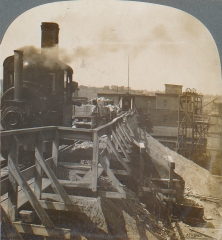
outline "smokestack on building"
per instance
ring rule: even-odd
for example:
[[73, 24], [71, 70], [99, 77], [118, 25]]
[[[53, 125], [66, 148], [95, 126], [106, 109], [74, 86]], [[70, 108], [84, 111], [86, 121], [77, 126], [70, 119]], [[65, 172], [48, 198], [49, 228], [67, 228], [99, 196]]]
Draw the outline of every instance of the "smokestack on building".
[[53, 57], [57, 57], [58, 59], [58, 51], [59, 33], [59, 26], [57, 23], [47, 22], [42, 22], [41, 29], [42, 33], [41, 44], [41, 53], [44, 54], [49, 55]]
[[14, 100], [18, 101], [22, 100], [23, 88], [23, 52], [18, 50], [15, 50], [14, 53]]

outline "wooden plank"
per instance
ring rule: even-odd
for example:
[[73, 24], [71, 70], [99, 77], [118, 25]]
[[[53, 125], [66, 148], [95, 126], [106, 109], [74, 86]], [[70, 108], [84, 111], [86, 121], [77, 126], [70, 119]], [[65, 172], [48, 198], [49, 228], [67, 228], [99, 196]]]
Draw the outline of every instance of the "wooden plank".
[[107, 139], [107, 143], [111, 150], [113, 152], [117, 159], [129, 174], [132, 172], [129, 166], [125, 163], [123, 159], [120, 155], [116, 150], [113, 145], [109, 139], [108, 137]]
[[130, 162], [131, 160], [131, 159], [129, 155], [126, 151], [122, 145], [115, 132], [115, 131], [112, 130], [112, 135], [115, 140], [118, 144], [125, 156]]
[[77, 181], [63, 180], [59, 180], [61, 179], [58, 180], [61, 185], [65, 187], [76, 188], [84, 188], [91, 189], [92, 187], [92, 182], [83, 182]]
[[42, 155], [43, 153], [43, 136], [39, 133], [36, 140], [35, 147], [35, 179], [34, 188], [34, 192], [37, 198], [37, 199], [41, 199], [42, 183], [42, 170], [41, 166], [38, 161], [38, 152], [36, 151], [40, 151]]
[[67, 204], [73, 204], [68, 196], [68, 195], [62, 187], [59, 182], [55, 175], [51, 169], [45, 161], [40, 150], [42, 149], [38, 149], [38, 146], [36, 149], [36, 158], [44, 171], [48, 177], [51, 181], [53, 189], [60, 195], [62, 200]]
[[52, 154], [53, 164], [54, 162], [53, 170], [56, 176], [57, 174], [57, 170], [59, 155], [59, 134], [58, 129], [56, 132], [55, 130], [54, 137], [52, 143]]
[[99, 189], [98, 194], [98, 196], [103, 197], [109, 198], [122, 199], [126, 199], [126, 193], [113, 192], [101, 191]]
[[112, 169], [110, 170], [114, 173], [113, 174], [117, 175], [130, 176], [131, 176], [131, 173], [126, 172], [128, 171], [122, 170]]
[[39, 203], [38, 200], [28, 184], [25, 180], [21, 173], [17, 168], [13, 161], [9, 160], [8, 164], [13, 171], [12, 172], [12, 173], [14, 177], [25, 194], [30, 203], [36, 212], [43, 224], [47, 227], [53, 228], [54, 226], [49, 217]]
[[71, 229], [57, 228], [55, 228], [45, 227], [41, 225], [29, 224], [18, 222], [13, 222], [13, 224], [16, 229], [19, 233], [28, 234], [32, 234], [40, 236], [49, 237], [50, 237], [54, 239], [61, 239], [59, 238], [66, 239], [71, 239], [71, 237], [74, 238], [71, 235]]
[[20, 134], [33, 133], [40, 132], [44, 131], [44, 132], [48, 131], [55, 130], [58, 128], [54, 126], [46, 126], [48, 127], [43, 127], [29, 128], [14, 130], [1, 131], [1, 137], [11, 136]]
[[[8, 167], [9, 171], [9, 175], [8, 196], [8, 214], [11, 221], [15, 221], [18, 216], [17, 204], [18, 198], [17, 193], [18, 195], [18, 185], [16, 180], [13, 174], [14, 169], [13, 169], [10, 164]], [[9, 162], [13, 162], [13, 163], [17, 169], [18, 164], [19, 152], [19, 146], [17, 143], [17, 142], [14, 137], [12, 137], [10, 142], [11, 143], [7, 142], [8, 146], [10, 144], [8, 159]]]
[[[69, 198], [74, 202], [78, 200], [79, 201], [80, 199], [80, 202], [85, 200], [91, 202], [96, 202], [97, 200], [97, 198], [93, 197], [88, 197], [69, 195]], [[56, 201], [59, 201], [60, 197], [58, 194], [48, 193], [42, 193], [42, 199], [48, 199]]]
[[131, 161], [126, 158], [122, 158], [125, 163], [129, 163]]
[[166, 189], [154, 188], [146, 187], [142, 187], [142, 190], [145, 192], [158, 192], [166, 194], [176, 194], [176, 190], [172, 189]]
[[62, 139], [74, 140], [89, 141], [93, 141], [92, 135], [93, 133], [93, 131], [89, 129], [76, 129], [65, 127], [58, 127], [59, 134], [59, 138]]
[[95, 192], [97, 191], [98, 172], [99, 153], [99, 138], [97, 132], [94, 132], [93, 137], [93, 152], [92, 169], [92, 191]]
[[101, 164], [104, 170], [109, 178], [112, 182], [112, 185], [117, 189], [119, 193], [125, 193], [125, 192], [121, 186], [120, 187], [120, 183], [113, 173], [111, 169], [107, 166], [107, 164], [104, 159], [109, 157], [107, 157], [107, 153], [106, 151], [108, 150], [104, 150], [99, 156], [99, 161]]
[[71, 205], [58, 202], [54, 202], [45, 200], [41, 200], [39, 201], [41, 205], [44, 209], [51, 210], [64, 211], [79, 212], [79, 213], [83, 212], [84, 208], [83, 210], [83, 205], [77, 204], [71, 204]]
[[[158, 181], [169, 182], [170, 180], [171, 179], [163, 178], [147, 178], [148, 180], [153, 181]], [[174, 182], [179, 182], [181, 181], [177, 179], [173, 179]]]
[[77, 170], [81, 170], [85, 171], [83, 170], [87, 171], [91, 169], [91, 165], [87, 165], [79, 163], [65, 162], [60, 162], [59, 165], [64, 166], [71, 169]]

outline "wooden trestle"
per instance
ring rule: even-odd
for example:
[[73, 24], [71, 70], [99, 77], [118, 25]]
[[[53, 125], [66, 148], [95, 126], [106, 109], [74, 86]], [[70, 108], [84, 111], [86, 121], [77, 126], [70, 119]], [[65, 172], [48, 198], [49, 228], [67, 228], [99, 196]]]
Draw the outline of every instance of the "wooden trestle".
[[[14, 226], [7, 229], [7, 233], [10, 239], [22, 239], [21, 233], [39, 235], [47, 237], [57, 238], [70, 239], [72, 235], [72, 229], [57, 228], [48, 215], [46, 210], [52, 209], [59, 211], [81, 212], [84, 206], [74, 203], [75, 196], [67, 194], [65, 187], [78, 188], [86, 188], [91, 190], [93, 199], [98, 196], [110, 198], [126, 198], [126, 194], [123, 187], [116, 176], [121, 175], [133, 177], [134, 173], [130, 166], [133, 161], [138, 161], [133, 159], [130, 155], [133, 147], [139, 148], [139, 177], [140, 195], [149, 192], [155, 192], [167, 199], [175, 200], [174, 175], [174, 163], [169, 159], [169, 179], [158, 179], [161, 181], [166, 181], [170, 184], [168, 189], [157, 189], [150, 181], [148, 187], [144, 185], [147, 180], [144, 174], [144, 161], [143, 157], [146, 152], [145, 141], [141, 141], [138, 125], [138, 121], [136, 115], [132, 113], [126, 113], [103, 126], [93, 129], [75, 129], [64, 127], [42, 127], [26, 129], [6, 131], [2, 131], [1, 138], [2, 148], [8, 149], [8, 166], [9, 172], [8, 177], [1, 181], [1, 203], [2, 217], [7, 226]], [[91, 167], [86, 167], [85, 176], [79, 181], [71, 181], [59, 179], [57, 174], [59, 162], [59, 141], [64, 140], [77, 140], [93, 142], [93, 151]], [[34, 146], [35, 156], [35, 165], [28, 168], [22, 171], [18, 169], [19, 159], [19, 153], [21, 146], [26, 146], [29, 145]], [[23, 211], [23, 207], [28, 201], [41, 221], [41, 225], [33, 223], [27, 223], [18, 220], [21, 214], [27, 214], [30, 218], [31, 212]], [[102, 191], [98, 189], [98, 179], [104, 171], [116, 191]], [[50, 143], [52, 147], [52, 153], [50, 158], [46, 159], [43, 156], [43, 146], [46, 141]], [[110, 169], [111, 160], [110, 153], [114, 155], [116, 160], [121, 164], [122, 169]], [[100, 138], [105, 135], [106, 137], [106, 149], [99, 149]], [[50, 185], [55, 193], [45, 193], [44, 190]], [[68, 163], [75, 168], [76, 164]], [[46, 200], [50, 197], [53, 201]]]

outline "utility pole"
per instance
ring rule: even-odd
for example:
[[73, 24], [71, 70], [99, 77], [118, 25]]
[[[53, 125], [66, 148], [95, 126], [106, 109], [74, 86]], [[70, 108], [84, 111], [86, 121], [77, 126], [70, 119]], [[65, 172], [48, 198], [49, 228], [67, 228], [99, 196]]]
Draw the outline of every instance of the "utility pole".
[[129, 54], [128, 56], [128, 95], [129, 93]]

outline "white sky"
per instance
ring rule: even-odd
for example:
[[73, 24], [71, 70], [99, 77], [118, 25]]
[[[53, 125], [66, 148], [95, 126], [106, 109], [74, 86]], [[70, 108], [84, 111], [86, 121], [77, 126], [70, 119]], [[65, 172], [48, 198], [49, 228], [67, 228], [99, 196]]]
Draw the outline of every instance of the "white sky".
[[95, 86], [114, 85], [127, 85], [127, 71], [128, 54], [130, 59], [130, 87], [135, 89], [164, 90], [164, 84], [182, 84], [184, 92], [187, 87], [196, 88], [197, 92], [213, 94], [222, 94], [222, 86], [220, 60], [216, 45], [211, 35], [204, 25], [189, 14], [176, 9], [155, 4], [110, 0], [83, 0], [77, 1], [58, 2], [44, 5], [34, 8], [20, 15], [10, 26], [6, 32], [1, 45], [1, 65], [6, 57], [13, 54], [13, 50], [32, 45], [40, 49], [41, 43], [41, 22], [57, 22], [60, 27], [59, 37], [60, 59], [64, 61], [74, 69], [74, 79], [81, 85]]

